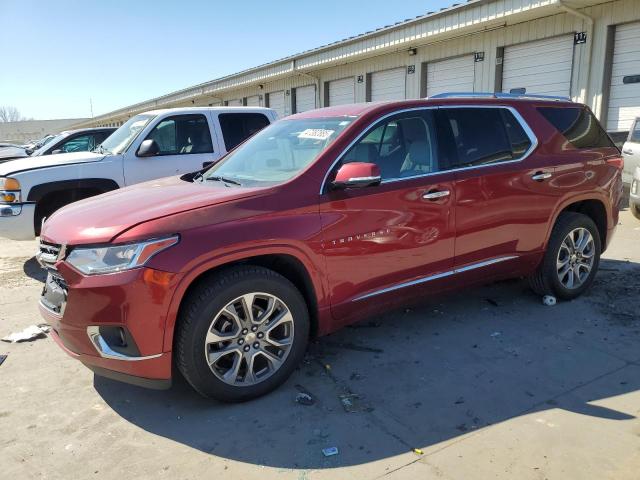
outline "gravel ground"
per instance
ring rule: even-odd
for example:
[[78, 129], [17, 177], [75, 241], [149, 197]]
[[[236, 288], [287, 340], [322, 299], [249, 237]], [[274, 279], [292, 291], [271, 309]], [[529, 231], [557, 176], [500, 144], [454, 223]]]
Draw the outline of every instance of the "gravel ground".
[[[479, 479], [640, 479], [640, 223], [625, 211], [611, 248], [607, 251], [593, 289], [580, 299], [547, 307], [519, 281], [504, 282], [427, 301], [419, 306], [375, 317], [313, 343], [303, 365], [281, 389], [261, 399], [240, 405], [225, 405], [201, 399], [179, 380], [170, 391], [150, 391], [100, 378], [66, 355], [48, 338], [20, 344], [0, 343], [0, 355], [9, 355], [0, 368], [0, 479], [155, 478], [329, 479], [408, 478]], [[0, 337], [41, 321], [36, 306], [43, 276], [33, 258], [37, 243], [0, 241]], [[294, 402], [297, 392], [310, 392], [315, 404], [307, 406]], [[323, 457], [322, 448], [337, 446], [339, 455]]]

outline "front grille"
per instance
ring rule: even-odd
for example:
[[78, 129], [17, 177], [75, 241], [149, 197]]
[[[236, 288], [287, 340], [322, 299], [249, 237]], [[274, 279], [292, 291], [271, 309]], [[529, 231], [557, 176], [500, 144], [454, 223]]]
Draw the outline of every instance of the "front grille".
[[40, 240], [39, 251], [36, 256], [37, 260], [43, 268], [47, 269], [51, 269], [55, 270], [55, 264], [61, 257], [62, 246], [41, 241]]

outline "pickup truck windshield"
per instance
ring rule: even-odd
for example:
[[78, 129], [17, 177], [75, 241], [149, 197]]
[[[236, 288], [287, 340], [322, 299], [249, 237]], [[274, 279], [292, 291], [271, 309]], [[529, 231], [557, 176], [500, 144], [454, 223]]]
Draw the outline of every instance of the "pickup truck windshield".
[[118, 154], [123, 153], [155, 115], [140, 114], [133, 117], [121, 126], [112, 134], [99, 146], [93, 150], [101, 153]]
[[313, 162], [356, 117], [332, 117], [322, 118], [281, 120], [262, 130], [206, 172], [202, 177], [202, 181], [216, 181], [221, 180], [231, 184], [253, 186], [278, 184], [290, 179]]

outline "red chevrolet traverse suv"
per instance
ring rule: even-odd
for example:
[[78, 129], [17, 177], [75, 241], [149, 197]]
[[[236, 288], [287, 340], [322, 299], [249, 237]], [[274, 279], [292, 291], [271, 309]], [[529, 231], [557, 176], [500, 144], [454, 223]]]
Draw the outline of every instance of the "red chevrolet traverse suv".
[[486, 94], [331, 107], [294, 115], [265, 128], [210, 168], [187, 175], [148, 182], [73, 203], [55, 213], [43, 226], [38, 259], [49, 271], [40, 301], [41, 312], [53, 328], [53, 337], [64, 350], [102, 376], [157, 388], [169, 386], [174, 364], [198, 393], [226, 401], [242, 401], [264, 394], [284, 382], [302, 358], [310, 337], [327, 334], [366, 316], [439, 292], [509, 277], [528, 277], [534, 291], [571, 300], [588, 289], [616, 226], [622, 190], [620, 153], [587, 107], [558, 99]]

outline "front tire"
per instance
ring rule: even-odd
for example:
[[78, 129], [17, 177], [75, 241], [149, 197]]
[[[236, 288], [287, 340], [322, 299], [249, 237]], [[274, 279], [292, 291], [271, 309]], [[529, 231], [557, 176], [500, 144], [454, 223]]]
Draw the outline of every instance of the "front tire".
[[241, 402], [266, 394], [286, 381], [303, 357], [307, 346], [310, 322], [307, 306], [301, 294], [291, 282], [274, 271], [259, 266], [239, 266], [227, 269], [203, 282], [187, 297], [181, 311], [176, 333], [175, 356], [177, 367], [194, 389], [204, 396], [227, 402]]
[[578, 297], [590, 287], [594, 279], [599, 265], [601, 250], [601, 241], [598, 229], [592, 219], [586, 215], [574, 212], [563, 212], [558, 218], [553, 228], [543, 260], [536, 271], [528, 280], [533, 291], [541, 295], [553, 295], [562, 299], [568, 300]]

